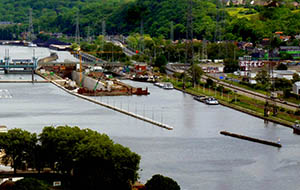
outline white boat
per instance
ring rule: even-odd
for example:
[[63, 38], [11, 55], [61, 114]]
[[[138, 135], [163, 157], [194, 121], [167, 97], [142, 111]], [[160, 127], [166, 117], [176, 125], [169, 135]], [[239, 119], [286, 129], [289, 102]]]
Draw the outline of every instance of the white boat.
[[204, 102], [209, 105], [218, 105], [219, 104], [218, 100], [212, 97], [209, 97], [205, 99]]
[[162, 88], [165, 89], [169, 89], [167, 90], [172, 89], [174, 88], [172, 84], [173, 83], [167, 82], [165, 84], [164, 82]]
[[28, 47], [37, 47], [37, 45], [32, 43], [31, 41], [28, 45]]
[[154, 85], [159, 87], [163, 87], [163, 83], [157, 82], [155, 83], [154, 84]]
[[154, 83], [154, 85], [164, 89], [169, 89], [167, 90], [172, 89], [174, 88], [172, 84], [173, 83], [167, 82], [158, 82]]

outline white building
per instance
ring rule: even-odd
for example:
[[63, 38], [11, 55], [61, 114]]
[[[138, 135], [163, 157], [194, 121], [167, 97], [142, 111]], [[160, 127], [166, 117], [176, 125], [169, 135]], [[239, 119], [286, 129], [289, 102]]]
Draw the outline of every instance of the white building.
[[224, 65], [222, 64], [201, 64], [197, 65], [200, 66], [202, 70], [206, 73], [223, 73], [224, 71]]
[[[274, 70], [273, 73], [273, 77], [275, 78], [279, 78], [283, 79], [283, 78], [288, 80], [292, 80], [293, 79], [293, 75], [298, 72], [294, 71], [296, 70]], [[272, 77], [271, 75], [270, 77]]]
[[300, 81], [296, 82], [293, 84], [293, 93], [298, 94], [300, 94]]

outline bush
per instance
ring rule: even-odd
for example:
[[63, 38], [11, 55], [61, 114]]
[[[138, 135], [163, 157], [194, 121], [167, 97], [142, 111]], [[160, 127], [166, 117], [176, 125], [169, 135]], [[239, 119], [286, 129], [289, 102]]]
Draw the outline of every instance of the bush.
[[299, 116], [300, 116], [300, 110], [299, 109], [295, 111], [294, 114], [294, 115]]
[[215, 89], [219, 92], [223, 92], [222, 91], [224, 92], [224, 87], [220, 85]]
[[180, 187], [177, 182], [172, 179], [168, 177], [163, 176], [158, 174], [157, 174], [153, 176], [152, 177], [150, 180], [149, 179], [145, 185], [147, 190], [180, 190]]
[[17, 181], [13, 187], [13, 190], [47, 190], [49, 189], [47, 184], [40, 180], [38, 180], [34, 178], [24, 178], [24, 179]]
[[285, 112], [285, 110], [282, 106], [280, 109], [281, 112]]
[[206, 80], [206, 86], [212, 87], [216, 85], [215, 84], [213, 80], [209, 78]]

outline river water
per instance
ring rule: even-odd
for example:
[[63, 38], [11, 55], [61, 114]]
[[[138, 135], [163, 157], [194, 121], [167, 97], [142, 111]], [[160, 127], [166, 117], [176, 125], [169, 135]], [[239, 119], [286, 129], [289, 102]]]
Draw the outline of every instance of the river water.
[[[151, 84], [125, 81], [134, 86], [148, 88], [151, 94], [146, 96], [99, 97], [95, 99], [165, 123], [174, 127], [174, 131], [169, 131], [138, 120], [70, 95], [51, 84], [6, 84], [0, 83], [0, 88], [10, 94], [11, 98], [0, 98], [1, 109], [0, 114], [0, 122], [10, 128], [21, 128], [33, 132], [39, 133], [44, 126], [55, 125], [62, 125], [79, 126], [83, 128], [88, 128], [107, 134], [117, 142], [128, 147], [142, 156], [140, 173], [141, 181], [145, 182], [153, 175], [158, 173], [175, 179], [184, 190], [214, 189], [218, 190], [263, 189], [279, 190], [284, 189], [297, 189], [300, 185], [299, 175], [300, 167], [300, 136], [294, 135], [291, 129], [271, 123], [266, 125], [263, 120], [244, 114], [222, 106], [209, 106], [195, 101], [191, 96], [175, 90], [163, 90]], [[283, 146], [281, 149], [219, 135], [220, 130], [226, 130], [232, 132], [274, 141], [280, 138]], [[60, 55], [62, 60], [73, 58], [66, 52]], [[20, 75], [1, 75], [4, 79], [8, 77], [18, 79]], [[26, 56], [17, 50], [16, 56]], [[10, 53], [14, 52], [15, 48], [11, 48]], [[0, 52], [5, 50], [0, 46]]]

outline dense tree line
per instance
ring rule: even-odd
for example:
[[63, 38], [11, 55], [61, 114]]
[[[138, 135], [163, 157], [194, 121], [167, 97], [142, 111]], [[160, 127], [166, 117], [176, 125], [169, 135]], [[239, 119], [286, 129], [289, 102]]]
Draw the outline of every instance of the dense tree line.
[[0, 148], [4, 150], [5, 154], [1, 161], [5, 164], [9, 164], [13, 167], [15, 172], [19, 169], [32, 168], [39, 171], [48, 168], [70, 178], [63, 179], [70, 179], [69, 183], [72, 189], [99, 189], [100, 187], [104, 189], [130, 189], [130, 185], [137, 180], [138, 176], [137, 172], [139, 168], [140, 156], [132, 152], [127, 148], [113, 142], [107, 135], [98, 133], [88, 129], [80, 129], [77, 127], [59, 126], [61, 127], [45, 127], [40, 135], [36, 135], [20, 129], [13, 129], [5, 133], [0, 133]]
[[[79, 1], [67, 0], [62, 1], [56, 0], [41, 1], [21, 0], [14, 1], [4, 0], [0, 0], [1, 21], [10, 21], [14, 23], [22, 23], [7, 27], [0, 28], [0, 39], [13, 39], [20, 38], [20, 33], [27, 30], [28, 22], [29, 8], [33, 8], [33, 22], [35, 32], [41, 31], [60, 32], [70, 35], [75, 35], [76, 17], [78, 11], [79, 15], [81, 36], [87, 37], [89, 27], [90, 35], [98, 35], [102, 33], [102, 21], [106, 21], [106, 32], [109, 34], [127, 34], [136, 33], [141, 31], [140, 27], [143, 23], [145, 33], [158, 37], [171, 38], [171, 24], [174, 29], [174, 39], [182, 39], [186, 37], [186, 14], [187, 0], [108, 0], [104, 1], [90, 0]], [[300, 25], [298, 21], [300, 17], [300, 12], [288, 4], [281, 3], [280, 6], [253, 6], [247, 3], [248, 9], [239, 13], [245, 15], [251, 15], [247, 17], [229, 16], [227, 8], [220, 8], [220, 1], [212, 0], [194, 0], [193, 7], [193, 19], [194, 37], [200, 39], [206, 39], [212, 41], [227, 40], [248, 41], [257, 42], [265, 37], [269, 37], [276, 31], [282, 31], [287, 35], [294, 35], [300, 33]]]

